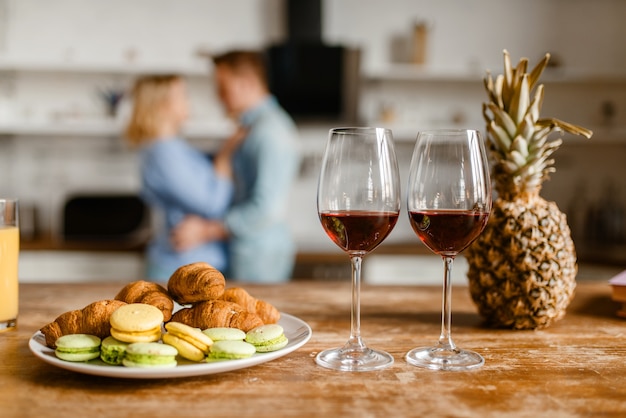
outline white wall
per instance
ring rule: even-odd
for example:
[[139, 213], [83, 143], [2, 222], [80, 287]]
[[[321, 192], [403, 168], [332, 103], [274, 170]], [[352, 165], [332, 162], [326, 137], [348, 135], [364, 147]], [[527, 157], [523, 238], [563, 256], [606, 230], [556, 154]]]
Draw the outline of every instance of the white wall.
[[8, 16], [5, 20], [5, 27], [0, 30], [0, 50], [2, 54], [20, 61], [93, 63], [108, 64], [158, 64], [183, 66], [199, 64], [195, 54], [198, 49], [218, 50], [235, 46], [260, 47], [282, 34], [277, 0], [232, 0], [222, 1], [184, 0], [178, 1], [158, 0], [3, 0]]
[[[524, 55], [535, 60], [547, 51], [559, 56], [564, 65], [572, 69], [602, 72], [623, 71], [626, 67], [626, 54], [624, 50], [626, 2], [619, 0], [475, 0], [471, 1], [455, 0], [324, 0], [323, 5], [323, 30], [326, 41], [365, 47], [365, 69], [374, 69], [390, 61], [389, 48], [393, 37], [409, 35], [414, 21], [426, 21], [430, 28], [427, 65], [436, 70], [485, 69], [499, 70], [501, 66], [500, 50], [508, 48], [514, 56]], [[219, 50], [236, 46], [259, 47], [281, 38], [285, 32], [281, 0], [107, 0], [1, 0], [0, 8], [0, 58], [10, 57], [21, 61], [120, 64], [151, 64], [202, 65], [194, 55], [198, 49]]]
[[467, 70], [484, 69], [501, 70], [501, 51], [506, 48], [515, 56], [523, 55], [535, 60], [548, 51], [559, 56], [564, 65], [576, 70], [607, 72], [626, 69], [626, 53], [625, 49], [626, 27], [623, 23], [626, 15], [626, 2], [619, 0], [474, 0], [470, 1], [454, 0], [431, 1], [427, 0], [325, 0], [325, 37], [329, 42], [347, 43], [366, 47], [366, 69], [375, 69], [390, 61], [389, 48], [393, 36], [409, 34], [415, 21], [424, 21], [431, 27], [426, 65], [435, 70]]

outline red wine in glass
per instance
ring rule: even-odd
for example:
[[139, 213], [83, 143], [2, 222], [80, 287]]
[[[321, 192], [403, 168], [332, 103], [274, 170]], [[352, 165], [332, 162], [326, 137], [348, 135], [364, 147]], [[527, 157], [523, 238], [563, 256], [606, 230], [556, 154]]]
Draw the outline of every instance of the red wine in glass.
[[372, 251], [387, 237], [394, 227], [398, 219], [399, 214], [395, 212], [361, 211], [357, 210], [351, 211], [338, 211], [324, 212], [320, 213], [321, 224], [328, 235], [334, 243], [347, 252], [355, 252], [366, 253]]
[[457, 210], [425, 210], [421, 211], [409, 211], [410, 224], [423, 243], [429, 247], [435, 254], [454, 256], [464, 250], [480, 235], [486, 224], [489, 216], [488, 212]]
[[484, 365], [484, 358], [477, 353], [457, 347], [451, 337], [451, 275], [454, 258], [472, 243], [483, 230], [488, 220], [492, 205], [491, 185], [488, 161], [483, 141], [479, 130], [451, 130], [422, 131], [418, 133], [410, 168], [407, 195], [407, 207], [411, 226], [422, 242], [432, 251], [442, 257], [444, 265], [441, 332], [436, 345], [413, 348], [404, 357], [409, 364], [435, 370], [470, 370]]
[[398, 166], [391, 130], [382, 128], [356, 127], [330, 129], [319, 177], [317, 196], [317, 210], [322, 227], [330, 239], [349, 256], [351, 267], [351, 302], [350, 337], [344, 346], [323, 350], [314, 357], [317, 364], [328, 369], [346, 371], [374, 371], [388, 367], [394, 363], [394, 356], [384, 351], [368, 347], [361, 337], [360, 324], [360, 297], [362, 258], [384, 241], [397, 223], [401, 205], [401, 191]]

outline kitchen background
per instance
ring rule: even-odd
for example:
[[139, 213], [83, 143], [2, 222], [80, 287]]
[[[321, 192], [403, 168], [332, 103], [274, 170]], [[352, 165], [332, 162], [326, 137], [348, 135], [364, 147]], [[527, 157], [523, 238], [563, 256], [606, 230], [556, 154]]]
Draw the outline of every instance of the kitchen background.
[[[500, 74], [503, 48], [509, 50], [515, 62], [523, 55], [534, 65], [546, 52], [552, 53], [552, 65], [542, 77], [547, 90], [543, 114], [586, 126], [596, 132], [591, 141], [568, 136], [556, 155], [557, 171], [545, 185], [543, 196], [556, 201], [569, 217], [581, 263], [580, 277], [606, 278], [626, 263], [626, 104], [626, 2], [620, 0], [476, 0], [469, 2], [461, 0], [321, 0], [321, 39], [328, 45], [341, 45], [360, 52], [360, 65], [348, 80], [354, 89], [347, 99], [353, 120], [299, 121], [304, 160], [289, 212], [300, 250], [295, 276], [328, 279], [349, 277], [347, 257], [327, 239], [317, 219], [315, 194], [319, 164], [329, 127], [346, 123], [392, 127], [405, 182], [413, 143], [418, 129], [446, 127], [476, 127], [482, 129], [481, 104], [485, 98], [481, 79], [487, 69]], [[19, 273], [22, 281], [59, 280], [138, 279], [142, 274], [142, 258], [137, 243], [146, 236], [134, 234], [131, 241], [108, 246], [101, 243], [73, 243], [63, 237], [65, 202], [77, 196], [99, 197], [136, 194], [139, 186], [136, 152], [126, 146], [120, 135], [129, 104], [123, 99], [115, 109], [110, 107], [111, 96], [125, 91], [139, 73], [178, 72], [187, 76], [192, 100], [192, 119], [184, 132], [190, 141], [210, 153], [233, 128], [224, 117], [212, 87], [211, 68], [203, 54], [239, 47], [261, 49], [288, 39], [287, 8], [299, 1], [275, 0], [106, 0], [0, 0], [0, 195], [20, 197], [22, 205], [22, 248]], [[411, 230], [405, 214], [385, 243], [365, 260], [364, 275], [369, 282], [440, 282], [440, 259], [427, 253]], [[454, 281], [464, 281], [463, 258], [459, 258]], [[108, 215], [118, 216], [113, 207]]]

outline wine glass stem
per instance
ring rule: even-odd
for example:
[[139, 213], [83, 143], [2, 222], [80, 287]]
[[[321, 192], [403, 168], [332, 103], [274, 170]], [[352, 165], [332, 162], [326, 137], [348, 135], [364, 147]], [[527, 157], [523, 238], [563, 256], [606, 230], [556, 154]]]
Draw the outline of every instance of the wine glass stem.
[[345, 349], [356, 350], [364, 350], [366, 347], [361, 338], [360, 331], [360, 298], [361, 276], [362, 257], [358, 255], [350, 255], [350, 257], [352, 268], [352, 284], [351, 307], [351, 327], [350, 338], [345, 347]]
[[443, 257], [444, 265], [444, 278], [442, 304], [442, 317], [441, 332], [438, 343], [439, 347], [448, 350], [455, 350], [456, 347], [451, 337], [451, 279], [452, 267], [454, 259], [453, 257], [445, 256]]

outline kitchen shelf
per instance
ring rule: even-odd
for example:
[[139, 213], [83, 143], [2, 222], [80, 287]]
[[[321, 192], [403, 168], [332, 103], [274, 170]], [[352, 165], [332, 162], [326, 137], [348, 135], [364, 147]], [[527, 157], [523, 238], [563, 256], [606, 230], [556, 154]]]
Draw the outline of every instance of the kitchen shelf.
[[0, 59], [0, 76], [2, 72], [9, 73], [62, 73], [119, 75], [166, 74], [174, 73], [189, 77], [207, 77], [210, 73], [210, 67], [208, 62], [199, 61], [191, 65], [181, 66], [168, 64], [150, 63], [115, 63], [48, 62], [21, 61], [6, 59]]
[[[60, 73], [127, 75], [137, 75], [149, 73], [164, 74], [169, 73], [175, 73], [190, 77], [208, 77], [211, 73], [210, 63], [206, 60], [202, 60], [186, 65], [174, 65], [162, 63], [145, 63], [137, 62], [125, 63], [51, 62], [22, 61], [0, 58], [0, 72]], [[487, 70], [476, 71], [447, 69], [436, 69], [409, 64], [390, 64], [365, 71], [362, 75], [362, 79], [367, 82], [387, 81], [395, 82], [481, 83]], [[548, 68], [544, 72], [540, 81], [547, 83], [626, 83], [626, 72], [592, 72], [585, 70]], [[500, 73], [501, 69], [491, 71], [495, 75]]]
[[367, 81], [374, 81], [423, 82], [459, 82], [463, 83], [472, 82], [481, 82], [483, 75], [482, 73], [476, 73], [472, 74], [465, 72], [445, 70], [437, 71], [411, 64], [390, 64], [390, 65], [367, 71], [362, 77]]
[[[610, 128], [604, 127], [592, 127], [587, 127], [593, 131], [593, 135], [591, 139], [567, 133], [563, 133], [562, 137], [564, 144], [573, 143], [573, 144], [592, 145], [595, 143], [617, 143], [626, 144], [626, 127], [614, 127]], [[382, 124], [387, 128], [391, 129], [393, 133], [395, 141], [399, 143], [406, 142], [414, 142], [420, 129], [461, 129], [468, 128], [468, 126], [463, 126], [432, 124], [427, 126], [423, 125], [397, 123], [388, 125]], [[484, 123], [482, 122], [475, 128], [484, 131]], [[378, 122], [373, 122], [369, 125], [382, 125]], [[558, 135], [555, 132], [554, 137]]]
[[[428, 82], [451, 83], [479, 83], [482, 87], [482, 81], [487, 71], [472, 71], [440, 70], [409, 64], [389, 64], [389, 65], [367, 71], [363, 76], [364, 81], [375, 82]], [[584, 70], [566, 69], [547, 68], [540, 79], [541, 83], [578, 83], [583, 84], [606, 83], [626, 83], [626, 72], [592, 72]], [[500, 69], [491, 71], [494, 76], [500, 73]]]
[[[57, 136], [72, 137], [119, 137], [123, 131], [123, 127], [120, 122], [113, 120], [83, 120], [85, 121], [33, 122], [24, 122], [0, 123], [0, 136], [49, 136], [53, 137]], [[230, 122], [226, 121], [215, 121], [207, 122], [193, 121], [188, 123], [184, 126], [182, 135], [188, 138], [223, 138], [227, 136], [231, 133], [233, 128]]]

